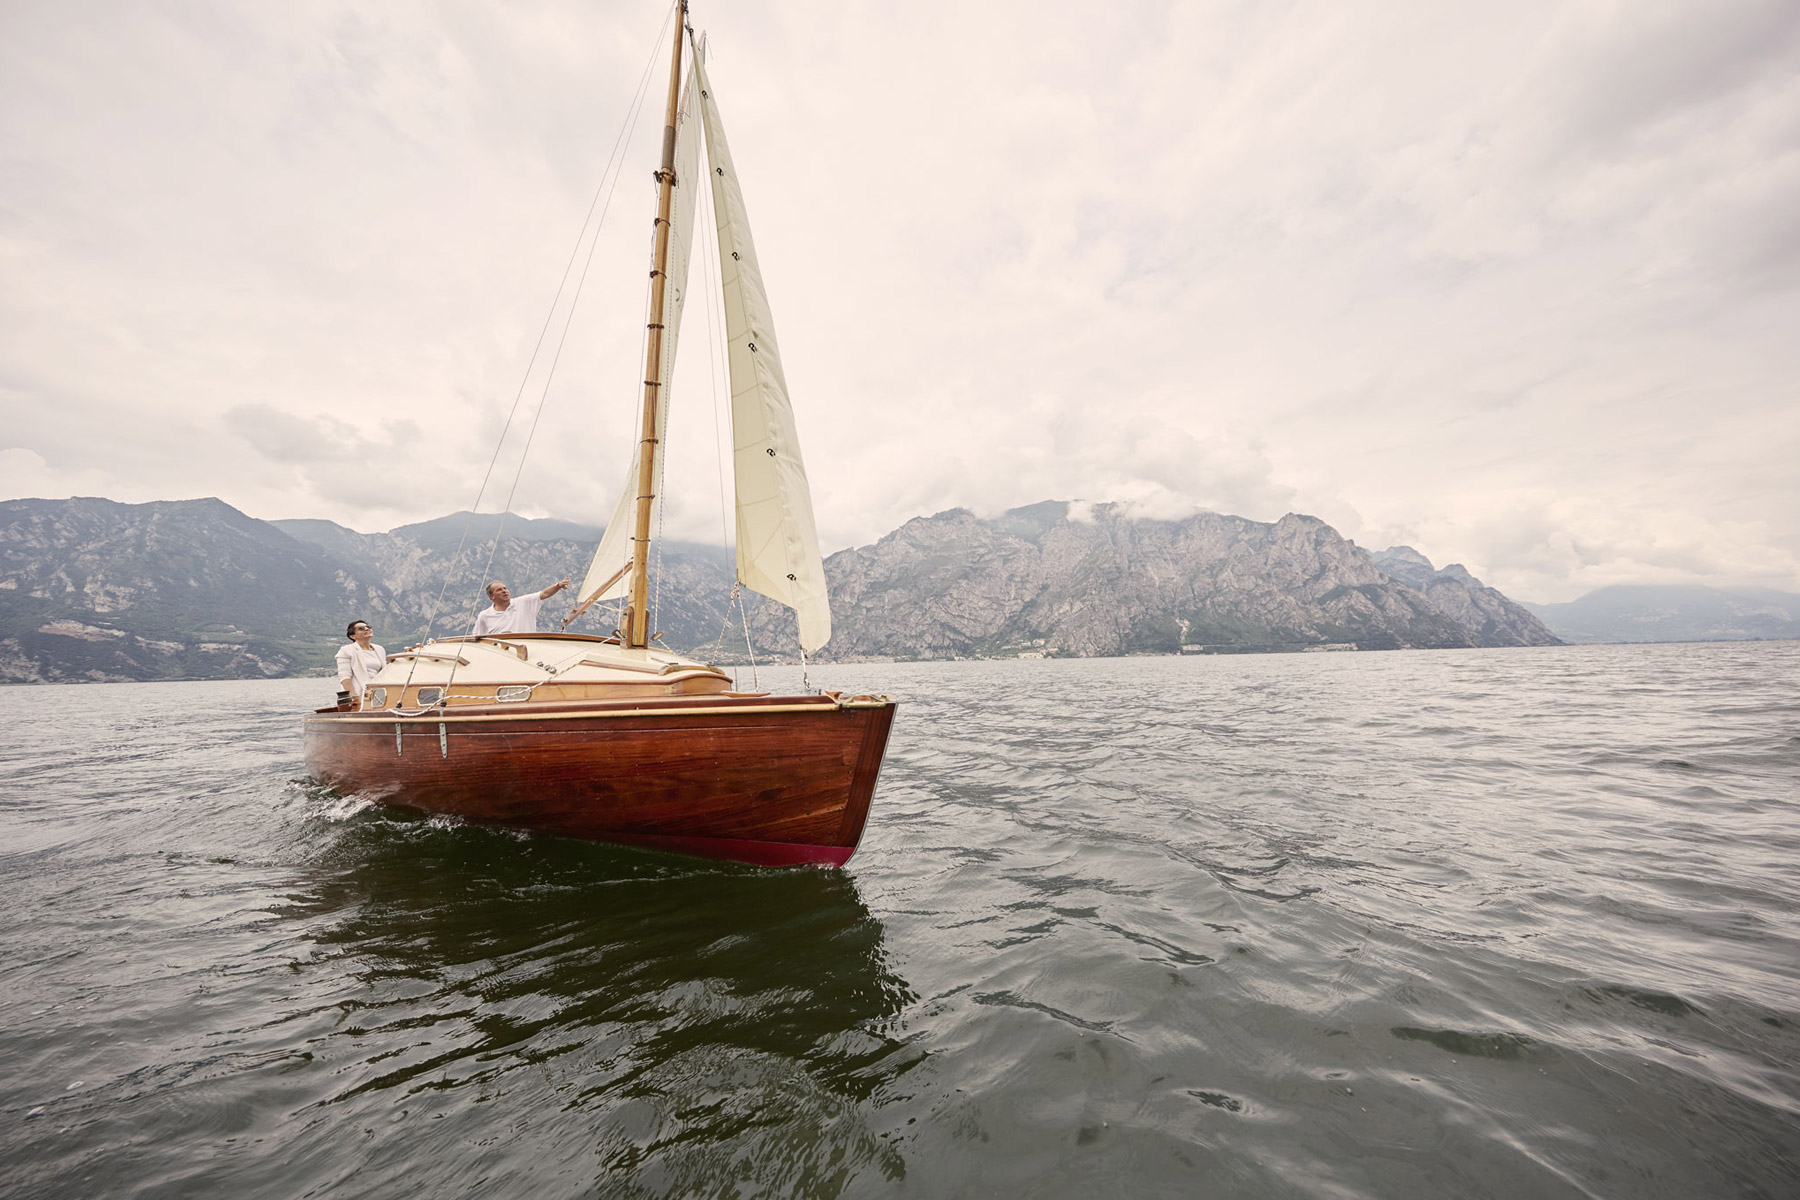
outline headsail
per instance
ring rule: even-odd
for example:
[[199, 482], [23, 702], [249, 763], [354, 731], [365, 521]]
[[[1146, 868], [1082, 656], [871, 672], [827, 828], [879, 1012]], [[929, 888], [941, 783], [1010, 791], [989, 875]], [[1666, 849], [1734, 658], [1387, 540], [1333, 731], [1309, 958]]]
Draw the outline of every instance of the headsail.
[[[693, 119], [698, 111], [698, 76], [691, 75], [677, 130], [675, 153], [676, 168], [670, 222], [657, 424], [659, 439], [654, 447], [653, 475], [656, 506], [661, 504], [668, 407], [678, 338], [686, 290], [699, 178], [698, 150], [700, 141]], [[632, 535], [640, 474], [641, 441], [634, 441], [634, 450], [623, 485], [599, 547], [577, 595], [583, 602], [627, 595], [631, 581], [625, 569], [633, 557]], [[593, 593], [610, 579], [612, 583], [598, 596]]]
[[801, 648], [813, 652], [830, 638], [829, 603], [808, 485], [769, 308], [739, 186], [714, 95], [702, 62], [696, 55], [694, 73], [698, 81], [718, 233], [728, 348], [736, 489], [737, 577], [748, 587], [796, 610]]

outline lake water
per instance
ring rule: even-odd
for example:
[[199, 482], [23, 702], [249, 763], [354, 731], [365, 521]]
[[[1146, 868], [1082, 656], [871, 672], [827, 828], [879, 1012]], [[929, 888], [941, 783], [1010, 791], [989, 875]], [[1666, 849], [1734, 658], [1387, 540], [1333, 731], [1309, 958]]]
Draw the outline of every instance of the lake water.
[[771, 1196], [1790, 1197], [1800, 1194], [1800, 643], [815, 667], [815, 684], [894, 693], [903, 703], [863, 847], [844, 872], [742, 868], [396, 816], [304, 782], [298, 716], [333, 687], [318, 680], [0, 689], [0, 1063], [0, 1191], [11, 1197]]

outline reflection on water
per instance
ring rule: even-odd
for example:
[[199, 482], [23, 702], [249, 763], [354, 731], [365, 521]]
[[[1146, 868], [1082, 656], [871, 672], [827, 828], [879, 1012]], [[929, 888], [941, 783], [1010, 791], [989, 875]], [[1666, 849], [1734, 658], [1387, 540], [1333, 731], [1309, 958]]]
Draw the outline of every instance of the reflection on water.
[[82, 932], [37, 946], [23, 982], [35, 1008], [0, 1036], [0, 1052], [34, 1076], [0, 1094], [14, 1122], [0, 1141], [0, 1161], [31, 1164], [9, 1174], [9, 1194], [86, 1195], [459, 1195], [478, 1182], [498, 1194], [537, 1193], [549, 1178], [582, 1195], [607, 1180], [606, 1195], [684, 1194], [725, 1176], [797, 1195], [835, 1195], [850, 1174], [904, 1175], [899, 1155], [854, 1115], [925, 1057], [898, 1036], [897, 1018], [916, 997], [891, 967], [882, 928], [846, 872], [766, 870], [427, 821], [344, 803], [306, 783], [269, 780], [280, 796], [258, 829], [234, 831], [245, 847], [273, 848], [287, 865], [272, 871], [252, 853], [195, 856], [166, 848], [196, 836], [182, 813], [118, 813], [89, 845], [81, 889], [38, 894], [52, 914], [75, 905], [139, 914], [155, 960], [126, 971], [132, 946], [102, 947], [102, 912], [81, 920]]
[[[326, 1014], [298, 1012], [279, 1018], [312, 1030], [304, 1040], [332, 1081], [315, 1106], [353, 1104], [392, 1120], [446, 1122], [433, 1136], [492, 1137], [495, 1103], [561, 1127], [572, 1174], [640, 1176], [670, 1185], [716, 1177], [721, 1169], [805, 1194], [835, 1194], [834, 1181], [886, 1157], [894, 1174], [904, 1169], [882, 1141], [841, 1118], [923, 1057], [895, 1036], [893, 1021], [915, 997], [888, 965], [881, 924], [860, 900], [854, 879], [842, 872], [757, 870], [368, 814], [323, 857], [319, 877], [276, 910], [311, 927], [315, 953], [297, 972], [324, 972], [346, 992]], [[391, 1178], [415, 1187], [432, 1173], [408, 1148], [395, 1156]], [[529, 1157], [517, 1162], [495, 1145], [495, 1182], [514, 1170], [535, 1177], [543, 1165]], [[373, 1152], [363, 1174], [389, 1179], [382, 1154]]]

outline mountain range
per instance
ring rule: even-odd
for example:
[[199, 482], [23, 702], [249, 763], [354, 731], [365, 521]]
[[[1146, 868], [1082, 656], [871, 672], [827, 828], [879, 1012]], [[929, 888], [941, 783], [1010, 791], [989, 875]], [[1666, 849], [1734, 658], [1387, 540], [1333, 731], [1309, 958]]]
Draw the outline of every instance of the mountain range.
[[[820, 658], [931, 658], [1547, 645], [1558, 639], [1536, 616], [1454, 565], [1440, 569], [1406, 546], [1370, 554], [1316, 518], [1292, 514], [1272, 524], [1205, 512], [1175, 522], [1132, 517], [1124, 507], [1051, 501], [984, 519], [960, 508], [910, 521], [872, 545], [840, 551], [826, 560], [835, 632]], [[130, 504], [81, 498], [0, 502], [0, 682], [269, 677], [326, 670], [350, 618], [369, 619], [390, 649], [428, 637], [467, 632], [487, 578], [504, 578], [520, 591], [582, 574], [601, 530], [564, 521], [463, 513], [370, 535], [321, 520], [258, 521], [216, 499]], [[796, 653], [791, 614], [751, 596], [742, 619], [728, 612], [732, 575], [729, 549], [666, 541], [655, 551], [654, 620], [668, 645], [720, 662], [743, 655], [742, 623], [759, 655]], [[606, 633], [614, 621], [596, 608], [575, 630]]]
[[1619, 643], [1712, 640], [1767, 640], [1800, 638], [1800, 595], [1771, 589], [1743, 588], [1724, 589], [1687, 585], [1618, 585], [1599, 589], [1569, 603], [1526, 606], [1566, 641], [1577, 643]]
[[[1299, 650], [1331, 647], [1375, 649], [1548, 645], [1558, 640], [1534, 616], [1456, 566], [1437, 571], [1421, 554], [1403, 547], [1372, 556], [1316, 518], [1291, 514], [1272, 524], [1209, 512], [1174, 521], [1137, 518], [1121, 505], [1077, 506], [1052, 500], [984, 519], [963, 508], [913, 520], [870, 546], [841, 551], [826, 560], [835, 632], [827, 648], [833, 656], [935, 658], [1032, 655], [1074, 656]], [[764, 608], [755, 640], [791, 655], [792, 633], [773, 608]]]

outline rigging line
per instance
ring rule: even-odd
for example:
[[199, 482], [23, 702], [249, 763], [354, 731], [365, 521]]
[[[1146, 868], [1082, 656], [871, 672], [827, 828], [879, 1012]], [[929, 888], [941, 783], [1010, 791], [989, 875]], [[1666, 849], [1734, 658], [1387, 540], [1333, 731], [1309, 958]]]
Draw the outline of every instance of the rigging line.
[[[656, 535], [657, 553], [654, 568], [657, 589], [648, 614], [653, 628], [660, 607], [661, 543], [663, 531], [664, 491], [669, 433], [666, 427], [658, 429], [660, 452], [653, 449], [653, 504], [658, 516]], [[651, 329], [650, 322], [654, 284], [645, 287], [639, 351], [634, 362], [647, 364]], [[642, 455], [644, 432], [642, 406], [637, 406], [633, 420], [633, 444], [638, 447], [637, 454]], [[678, 127], [700, 119], [698, 111], [689, 112], [685, 96], [678, 113]], [[618, 620], [620, 627], [615, 633], [621, 632], [624, 624], [624, 612], [630, 593], [629, 589], [618, 597]], [[653, 224], [649, 237], [650, 257], [654, 267], [657, 226]], [[684, 286], [680, 291], [681, 299], [677, 302], [679, 311], [685, 311], [686, 295], [691, 289]], [[664, 390], [671, 390], [673, 366], [673, 359], [669, 363], [669, 378], [662, 381]], [[631, 557], [641, 554], [643, 549], [632, 540]], [[660, 394], [655, 405], [659, 415], [666, 406]], [[690, 233], [686, 249], [691, 264], [693, 237]], [[622, 491], [636, 486], [634, 471]], [[690, 130], [689, 137], [700, 137], [699, 133]], [[655, 190], [660, 194], [660, 178]], [[651, 567], [646, 563], [646, 574], [650, 573]], [[633, 462], [642, 461], [635, 456]], [[674, 244], [671, 233], [671, 250]], [[678, 178], [675, 186], [681, 186]]]
[[[666, 512], [666, 506], [659, 495], [656, 502], [657, 520], [655, 562], [655, 585], [650, 604], [650, 615], [649, 628], [653, 631], [646, 642], [659, 640], [660, 600], [663, 566], [664, 520]], [[666, 457], [667, 451], [665, 434], [664, 467], [666, 471]], [[658, 491], [662, 490], [659, 482]]]
[[743, 586], [729, 529], [730, 492], [726, 480], [724, 445], [732, 437], [732, 427], [721, 404], [718, 382], [721, 372], [728, 374], [729, 362], [725, 347], [728, 337], [717, 226], [718, 215], [710, 188], [706, 192], [708, 219], [706, 233], [710, 240], [710, 251], [703, 254], [707, 283], [707, 321], [709, 360], [709, 379], [715, 416], [715, 454], [718, 467], [722, 544], [731, 559], [733, 587], [722, 615], [721, 633], [714, 653], [719, 654], [734, 604], [742, 617], [746, 651], [753, 673], [753, 687], [757, 686], [754, 649], [749, 636], [746, 604], [742, 597]]
[[[718, 384], [722, 354], [719, 344], [723, 337], [722, 321], [717, 315], [717, 309], [724, 299], [718, 265], [717, 218], [710, 187], [704, 190], [706, 224], [702, 226], [701, 254], [705, 293], [705, 316], [709, 361], [709, 386], [715, 418], [714, 444], [719, 488], [721, 527], [721, 546], [730, 558], [734, 583], [723, 612], [720, 633], [715, 645], [714, 660], [719, 658], [725, 633], [729, 626], [732, 604], [739, 596], [741, 584], [736, 577], [735, 555], [729, 528], [729, 502], [725, 467], [724, 444], [730, 430], [721, 404]], [[752, 651], [746, 641], [746, 652]], [[734, 669], [734, 689], [737, 681]]]
[[752, 686], [753, 690], [760, 688], [758, 670], [747, 619], [747, 606], [741, 596], [737, 596], [739, 613], [742, 621], [746, 647], [751, 666], [753, 679]]
[[[492, 560], [496, 556], [501, 534], [533, 443], [536, 429], [547, 406], [548, 395], [583, 289], [599, 239], [599, 225], [604, 222], [619, 180], [623, 172], [622, 167], [614, 175], [585, 259], [574, 289], [544, 381], [540, 396], [500, 518], [484, 575], [491, 569]], [[674, 12], [671, 8], [671, 18], [666, 18], [653, 53], [660, 50]], [[640, 109], [649, 74], [647, 69], [639, 94]], [[625, 145], [628, 151], [630, 139], [628, 135]]]
[[[729, 627], [733, 604], [737, 597], [742, 585], [735, 583], [723, 609], [721, 626], [710, 661], [713, 666], [721, 660], [723, 642]], [[737, 688], [737, 664], [732, 664], [733, 690]]]
[[[641, 365], [647, 360], [649, 336], [649, 319], [652, 302], [651, 289], [647, 286], [644, 291], [642, 319], [640, 323], [640, 343], [634, 363]], [[630, 591], [628, 586], [627, 591], [614, 598], [617, 602], [614, 612], [614, 634], [623, 637], [624, 611]], [[638, 447], [638, 453], [642, 453], [642, 418], [641, 405], [634, 406], [632, 445]], [[637, 473], [633, 469], [622, 490], [636, 486]], [[634, 541], [627, 556], [628, 564], [639, 551]], [[650, 240], [653, 256], [655, 237], [655, 228], [653, 224]], [[641, 379], [641, 374], [634, 365], [633, 378]], [[660, 493], [660, 481], [657, 486]], [[603, 529], [602, 538], [606, 535]]]
[[[626, 151], [656, 62], [668, 30], [670, 17], [665, 17], [656, 42], [647, 59], [633, 98], [615, 141], [575, 242], [543, 324], [500, 435], [467, 520], [455, 554], [447, 568], [432, 618], [434, 625], [456, 562], [460, 558], [499, 456], [502, 450], [546, 336], [551, 325], [582, 243], [587, 237], [589, 223], [593, 221], [595, 207], [600, 203], [601, 193], [607, 190], [606, 178], [611, 174], [614, 188], [623, 169], [623, 156]], [[604, 222], [606, 211], [603, 207], [600, 217], [600, 225]], [[595, 224], [594, 239], [598, 240], [599, 224]], [[611, 192], [607, 191], [609, 208]], [[497, 546], [499, 533], [497, 528], [496, 541]], [[492, 555], [487, 566], [491, 568]], [[589, 258], [593, 254], [590, 245]]]
[[[651, 288], [646, 287], [643, 294], [642, 313], [639, 325], [640, 341], [633, 367], [633, 378], [641, 380], [642, 376], [637, 369], [647, 360], [648, 344], [650, 335], [649, 320], [652, 303]], [[632, 443], [641, 454], [642, 440], [642, 417], [641, 404], [633, 407]], [[615, 598], [618, 602], [615, 617], [615, 634], [621, 633], [624, 623], [623, 611], [630, 589]], [[636, 487], [637, 472], [633, 470], [625, 484], [626, 489]], [[656, 230], [654, 224], [648, 238], [653, 260]], [[638, 550], [634, 542], [627, 556], [628, 563]], [[660, 480], [657, 485], [660, 494]]]
[[[497, 552], [500, 536], [525, 467], [537, 428], [547, 404], [548, 395], [585, 282], [598, 241], [597, 235], [589, 245], [589, 250], [575, 288], [544, 382], [539, 401], [528, 429], [526, 439], [497, 527], [494, 544], [490, 551], [489, 566]], [[610, 193], [606, 202], [609, 209], [611, 200]]]
[[[606, 197], [597, 219], [593, 219], [593, 235], [570, 301], [554, 355], [547, 373], [512, 483], [498, 520], [492, 545], [481, 575], [481, 579], [491, 579], [492, 566], [535, 433], [547, 402], [549, 387], [596, 248], [623, 168], [654, 65], [669, 27], [669, 17], [665, 19], [639, 82], [638, 88], [615, 143], [609, 166], [616, 161], [618, 165], [612, 172], [612, 183], [608, 187], [604, 170], [580, 232], [528, 364], [488, 469], [490, 475], [501, 451], [548, 330], [567, 283], [568, 277], [603, 189]], [[461, 660], [451, 665], [442, 696], [447, 696]], [[464, 540], [476, 516], [473, 510], [464, 530]], [[476, 501], [477, 510], [488, 480], [486, 475]], [[440, 589], [440, 601], [451, 576], [447, 569], [444, 583]], [[454, 570], [456, 559], [452, 559], [449, 570]], [[461, 546], [460, 541], [456, 558], [460, 560]]]
[[[634, 363], [640, 365], [647, 361], [650, 332], [649, 320], [652, 303], [651, 287], [644, 288], [642, 319], [640, 323], [640, 343]], [[634, 406], [632, 443], [642, 454], [643, 423], [642, 405]], [[624, 611], [630, 592], [628, 584], [627, 590], [615, 598], [618, 602], [616, 612], [614, 633], [621, 635], [625, 624]], [[637, 472], [633, 469], [622, 490], [636, 487]], [[629, 563], [641, 551], [634, 541], [626, 558]], [[654, 224], [649, 238], [653, 257], [656, 232]], [[654, 481], [658, 494], [656, 502], [660, 507], [661, 480]], [[634, 378], [641, 379], [641, 374], [634, 365]]]
[[[746, 653], [753, 671], [753, 688], [758, 686], [754, 651], [747, 620], [747, 605], [742, 596], [742, 584], [733, 539], [727, 528], [731, 494], [726, 482], [724, 446], [732, 438], [734, 427], [721, 407], [718, 383], [721, 372], [727, 374], [725, 395], [729, 396], [728, 324], [724, 310], [721, 252], [718, 241], [717, 215], [710, 188], [705, 193], [710, 220], [706, 228], [711, 238], [711, 254], [703, 254], [707, 276], [707, 319], [710, 377], [715, 413], [715, 448], [719, 472], [722, 542], [731, 558], [734, 585], [723, 615], [719, 645], [721, 649], [725, 629], [729, 624], [732, 604], [736, 604], [743, 622]], [[735, 473], [735, 442], [733, 468]]]

